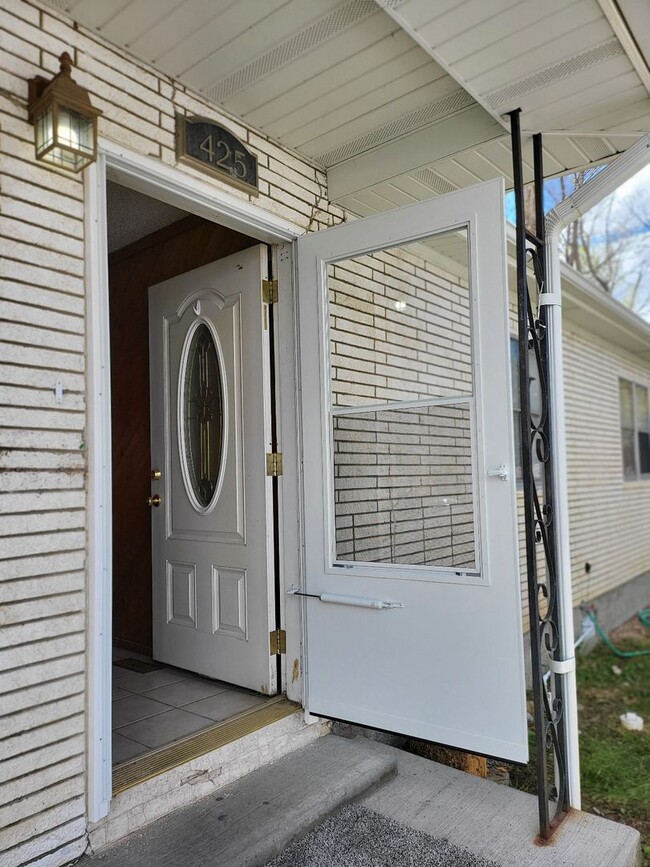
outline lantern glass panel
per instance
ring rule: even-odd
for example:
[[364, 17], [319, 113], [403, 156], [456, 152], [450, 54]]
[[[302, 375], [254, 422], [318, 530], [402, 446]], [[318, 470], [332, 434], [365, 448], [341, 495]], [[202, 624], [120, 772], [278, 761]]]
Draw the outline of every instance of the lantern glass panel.
[[55, 102], [52, 106], [48, 106], [45, 112], [36, 119], [37, 140], [36, 151], [38, 158], [53, 165], [76, 172], [80, 171], [94, 159], [94, 118], [89, 118], [65, 106]]
[[36, 155], [38, 159], [42, 158], [43, 153], [53, 146], [54, 142], [54, 113], [51, 105], [46, 108], [44, 112], [37, 117], [35, 122], [36, 130]]
[[60, 104], [58, 108], [57, 141], [60, 147], [76, 151], [86, 156], [93, 156], [93, 120]]

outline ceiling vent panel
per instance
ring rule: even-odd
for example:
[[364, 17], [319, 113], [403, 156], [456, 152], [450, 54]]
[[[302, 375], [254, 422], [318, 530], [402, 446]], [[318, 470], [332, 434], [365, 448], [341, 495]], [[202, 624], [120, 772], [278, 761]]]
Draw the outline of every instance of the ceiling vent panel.
[[325, 167], [329, 167], [353, 157], [370, 149], [426, 126], [442, 118], [455, 113], [474, 104], [473, 98], [463, 89], [458, 89], [445, 97], [399, 117], [394, 120], [371, 131], [358, 138], [317, 157], [317, 162]]
[[441, 176], [441, 175], [429, 168], [426, 168], [414, 174], [415, 179], [429, 187], [438, 195], [444, 195], [455, 191], [459, 188]]
[[612, 147], [606, 140], [601, 137], [595, 136], [571, 136], [570, 140], [575, 146], [585, 157], [585, 162], [597, 162], [612, 156]]
[[488, 93], [485, 98], [494, 109], [503, 110], [519, 107], [519, 100], [527, 94], [534, 92], [571, 77], [586, 69], [605, 62], [610, 59], [624, 54], [623, 48], [615, 37], [570, 58], [549, 66], [508, 85]]
[[214, 83], [204, 90], [205, 95], [219, 103], [225, 103], [237, 93], [249, 87], [257, 81], [267, 76], [367, 17], [377, 12], [378, 8], [374, 0], [351, 0], [291, 36], [221, 80]]

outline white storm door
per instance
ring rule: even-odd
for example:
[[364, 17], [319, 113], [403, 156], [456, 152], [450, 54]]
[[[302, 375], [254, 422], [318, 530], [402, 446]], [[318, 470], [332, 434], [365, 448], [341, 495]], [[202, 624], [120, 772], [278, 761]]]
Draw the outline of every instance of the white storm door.
[[500, 180], [305, 236], [297, 241], [304, 479], [306, 664], [306, 704], [309, 712], [518, 761], [528, 759], [510, 383], [503, 184]]
[[149, 288], [152, 468], [161, 470], [161, 480], [152, 480], [152, 495], [161, 495], [161, 505], [152, 507], [153, 654], [157, 660], [268, 694], [276, 693], [276, 661], [269, 654], [269, 634], [275, 620], [272, 581], [272, 517], [270, 480], [266, 474], [266, 454], [270, 449], [270, 404], [268, 339], [261, 290], [261, 278], [266, 275], [267, 249], [260, 244]]

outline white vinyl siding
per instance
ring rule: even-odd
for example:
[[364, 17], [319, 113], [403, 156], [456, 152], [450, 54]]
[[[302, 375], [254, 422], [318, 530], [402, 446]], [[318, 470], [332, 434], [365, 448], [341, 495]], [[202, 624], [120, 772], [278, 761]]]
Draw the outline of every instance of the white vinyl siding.
[[[647, 571], [650, 563], [650, 487], [646, 481], [633, 484], [625, 481], [622, 470], [622, 459], [619, 384], [621, 378], [650, 386], [650, 365], [614, 346], [569, 324], [565, 332], [564, 347], [570, 532], [574, 604], [592, 599]], [[586, 562], [591, 563], [591, 572], [584, 571]]]
[[[582, 329], [565, 314], [563, 341], [571, 561], [574, 605], [593, 600], [647, 571], [650, 563], [650, 498], [646, 479], [631, 485], [623, 477], [619, 387], [621, 377], [650, 387], [650, 364], [614, 345]], [[528, 608], [523, 491], [517, 493], [518, 506], [521, 589], [524, 625], [528, 629]], [[536, 544], [537, 568], [543, 576], [545, 567], [542, 544]], [[514, 298], [511, 293], [511, 333], [516, 334]], [[592, 565], [589, 573], [585, 569], [585, 563]]]

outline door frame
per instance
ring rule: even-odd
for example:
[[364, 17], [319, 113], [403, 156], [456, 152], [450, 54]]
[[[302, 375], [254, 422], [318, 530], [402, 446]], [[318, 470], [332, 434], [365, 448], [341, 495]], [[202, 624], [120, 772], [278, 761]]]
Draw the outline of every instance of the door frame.
[[[278, 436], [283, 458], [283, 476], [279, 491], [279, 515], [280, 565], [279, 586], [282, 627], [287, 631], [287, 652], [283, 660], [282, 682], [289, 698], [302, 701], [300, 666], [301, 625], [297, 606], [285, 607], [284, 577], [299, 575], [300, 512], [298, 474], [298, 439], [296, 377], [296, 340], [293, 295], [293, 263], [291, 244], [304, 230], [190, 172], [136, 153], [107, 140], [99, 140], [97, 161], [88, 168], [85, 179], [85, 257], [87, 281], [87, 396], [88, 521], [87, 680], [87, 814], [90, 822], [97, 822], [109, 813], [112, 794], [111, 720], [112, 617], [112, 564], [111, 427], [105, 423], [111, 416], [106, 181], [111, 180], [274, 246], [274, 269], [286, 303], [278, 303], [274, 318], [276, 357], [276, 402], [278, 414]], [[287, 677], [286, 660], [291, 660], [292, 676]]]

